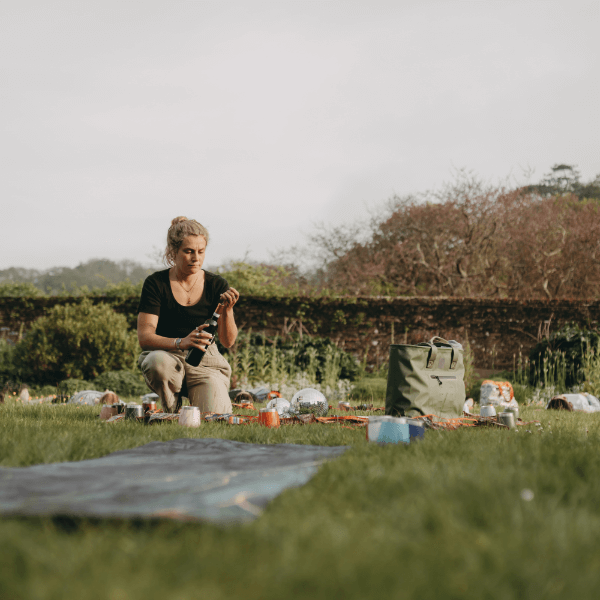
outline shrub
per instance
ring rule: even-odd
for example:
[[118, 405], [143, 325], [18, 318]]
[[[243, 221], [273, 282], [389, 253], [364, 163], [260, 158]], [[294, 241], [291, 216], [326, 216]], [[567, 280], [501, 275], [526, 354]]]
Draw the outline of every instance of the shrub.
[[41, 397], [46, 397], [55, 395], [61, 391], [57, 390], [57, 386], [49, 385], [44, 385], [33, 389], [33, 395]]
[[0, 338], [0, 378], [3, 379], [7, 378], [10, 379], [15, 375], [14, 358], [15, 345], [4, 338]]
[[475, 356], [472, 348], [467, 338], [463, 345], [464, 383], [466, 392], [467, 392], [467, 397], [474, 397], [468, 395], [469, 392], [476, 386], [480, 387], [480, 383], [475, 370]]
[[513, 382], [512, 384], [514, 393], [515, 400], [517, 401], [520, 406], [524, 405], [528, 403], [529, 396], [531, 395], [531, 389], [527, 386], [517, 383]]
[[145, 382], [141, 374], [135, 372], [125, 370], [113, 371], [103, 373], [93, 380], [94, 388], [103, 391], [107, 389], [114, 392], [118, 395], [127, 396], [137, 396], [145, 394], [151, 391]]
[[[317, 361], [316, 374], [318, 382], [322, 382], [325, 372], [325, 368], [328, 352], [336, 348], [340, 356], [339, 362], [340, 370], [339, 378], [354, 381], [358, 379], [360, 369], [355, 358], [350, 354], [339, 348], [329, 338], [307, 337], [300, 342], [298, 339], [297, 348], [296, 364], [303, 369], [306, 369], [310, 360], [310, 348], [316, 349], [316, 357]], [[288, 347], [293, 347], [293, 343], [290, 343]]]
[[4, 282], [0, 284], [0, 297], [38, 297], [46, 295], [32, 283], [28, 282]]
[[80, 303], [55, 306], [44, 316], [37, 319], [15, 349], [15, 363], [27, 379], [39, 384], [51, 384], [68, 378], [90, 380], [105, 372], [127, 368], [134, 369], [140, 349], [135, 332], [128, 329], [126, 316], [115, 313], [110, 306], [103, 304], [94, 305], [89, 298], [84, 298]]
[[218, 342], [219, 349], [228, 359], [236, 376], [242, 379], [247, 378], [251, 381], [268, 379], [273, 371], [273, 342], [277, 350], [276, 359], [278, 363], [277, 367], [280, 373], [285, 372], [285, 377], [293, 379], [294, 374], [303, 371], [307, 373], [310, 380], [331, 385], [333, 380], [346, 379], [354, 381], [359, 378], [360, 369], [355, 358], [350, 354], [337, 347], [330, 339], [306, 336], [300, 341], [297, 334], [293, 334], [285, 342], [277, 337], [268, 344], [264, 333], [239, 332], [235, 345], [230, 349], [224, 347]]
[[[85, 380], [79, 379], [66, 379], [62, 381], [58, 384], [58, 390], [60, 394], [72, 395], [77, 392], [87, 390], [91, 390], [96, 389], [93, 383]], [[49, 389], [51, 386], [45, 386], [41, 389]], [[56, 387], [52, 393], [52, 394], [56, 394]]]
[[376, 404], [385, 403], [387, 388], [387, 379], [381, 378], [367, 378], [362, 380], [352, 389], [351, 398], [356, 401], [360, 401], [369, 403], [373, 402]]
[[569, 388], [579, 383], [583, 377], [583, 370], [584, 358], [587, 352], [597, 348], [600, 341], [600, 336], [597, 331], [582, 329], [576, 324], [567, 324], [537, 344], [530, 352], [529, 361], [530, 366], [529, 375], [529, 383], [535, 386], [542, 383], [555, 384]]

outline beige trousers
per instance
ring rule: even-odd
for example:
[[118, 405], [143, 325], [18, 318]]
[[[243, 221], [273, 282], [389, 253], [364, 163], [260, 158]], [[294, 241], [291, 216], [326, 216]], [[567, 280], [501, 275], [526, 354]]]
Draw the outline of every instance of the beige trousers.
[[170, 351], [158, 350], [142, 352], [138, 360], [138, 364], [141, 369], [147, 384], [160, 398], [165, 412], [176, 412], [181, 404], [180, 394], [185, 380], [187, 388], [187, 394], [191, 405], [199, 407], [201, 412], [213, 412], [221, 414], [232, 412], [232, 407], [228, 392], [230, 384], [231, 368], [228, 362], [218, 350], [217, 346], [213, 343], [209, 347], [202, 361], [198, 367], [194, 367], [185, 362], [186, 351], [175, 350]]

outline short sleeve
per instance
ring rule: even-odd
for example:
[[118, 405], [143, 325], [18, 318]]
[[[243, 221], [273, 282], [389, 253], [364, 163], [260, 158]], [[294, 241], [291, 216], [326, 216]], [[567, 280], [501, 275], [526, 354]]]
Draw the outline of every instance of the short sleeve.
[[229, 285], [226, 279], [219, 275], [215, 275], [214, 279], [212, 281], [212, 294], [211, 303], [214, 307], [219, 303], [220, 295], [229, 289]]
[[138, 307], [138, 313], [146, 313], [160, 316], [161, 298], [160, 289], [158, 283], [154, 277], [148, 276], [144, 282], [140, 300]]

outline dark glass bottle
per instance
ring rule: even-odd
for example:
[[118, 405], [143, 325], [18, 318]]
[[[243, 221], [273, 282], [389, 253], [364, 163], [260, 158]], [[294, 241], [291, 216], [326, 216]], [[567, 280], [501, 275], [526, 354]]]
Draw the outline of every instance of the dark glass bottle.
[[[192, 366], [198, 366], [202, 360], [206, 352], [206, 351], [195, 347], [189, 348], [186, 358], [186, 362]], [[214, 336], [217, 330], [218, 320], [220, 316], [219, 312], [219, 306], [218, 306], [212, 316], [203, 323], [208, 326], [201, 331], [209, 333]]]

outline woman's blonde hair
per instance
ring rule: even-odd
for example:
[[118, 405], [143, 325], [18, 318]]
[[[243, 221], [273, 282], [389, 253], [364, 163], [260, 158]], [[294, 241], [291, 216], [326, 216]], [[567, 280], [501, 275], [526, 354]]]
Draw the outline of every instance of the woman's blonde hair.
[[209, 241], [209, 234], [206, 228], [195, 220], [191, 220], [186, 217], [181, 216], [173, 219], [167, 234], [167, 244], [163, 258], [165, 263], [169, 266], [175, 265], [175, 257], [185, 238], [192, 235], [205, 237], [207, 246]]

